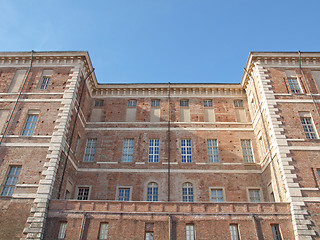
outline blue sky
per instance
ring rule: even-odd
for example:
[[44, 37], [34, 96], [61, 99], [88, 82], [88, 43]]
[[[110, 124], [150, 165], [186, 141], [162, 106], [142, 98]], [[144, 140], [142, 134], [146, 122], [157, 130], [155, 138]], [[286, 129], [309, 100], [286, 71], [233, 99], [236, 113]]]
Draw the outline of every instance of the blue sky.
[[84, 50], [89, 52], [99, 83], [105, 83], [239, 83], [250, 51], [319, 51], [320, 35], [319, 0], [292, 1], [286, 0], [253, 1], [245, 0], [127, 0], [83, 1], [37, 0], [0, 0], [1, 7], [0, 22], [0, 51], [47, 51]]

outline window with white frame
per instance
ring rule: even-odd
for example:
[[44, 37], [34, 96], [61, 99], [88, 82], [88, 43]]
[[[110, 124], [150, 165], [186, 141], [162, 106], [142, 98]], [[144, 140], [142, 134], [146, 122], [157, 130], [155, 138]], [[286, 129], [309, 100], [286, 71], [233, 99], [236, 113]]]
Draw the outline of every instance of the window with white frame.
[[40, 86], [40, 89], [44, 89], [43, 90], [47, 89], [50, 81], [50, 76], [43, 76], [42, 79]]
[[159, 196], [158, 189], [158, 184], [154, 182], [152, 182], [148, 184], [147, 191], [147, 201], [158, 201], [158, 194]]
[[192, 161], [192, 154], [191, 139], [182, 139], [181, 142], [181, 161], [184, 163], [191, 163]]
[[195, 238], [194, 229], [194, 225], [192, 224], [186, 224], [186, 240], [194, 240]]
[[297, 78], [295, 77], [293, 78], [288, 78], [289, 88], [290, 86], [291, 93], [297, 94], [301, 93], [301, 89]]
[[238, 228], [238, 224], [230, 224], [230, 230], [231, 240], [240, 240], [239, 232]]
[[273, 235], [273, 239], [276, 240], [282, 240], [281, 232], [280, 231], [279, 224], [271, 224], [271, 227]]
[[189, 107], [189, 100], [180, 100], [180, 107]]
[[128, 107], [136, 107], [137, 105], [137, 101], [135, 100], [129, 100], [128, 103]]
[[208, 139], [207, 142], [208, 158], [209, 162], [214, 163], [212, 162], [217, 163], [219, 162], [218, 146], [217, 143], [218, 145], [217, 139]]
[[77, 200], [88, 200], [89, 198], [90, 187], [77, 187], [78, 190], [77, 195]]
[[190, 183], [184, 183], [182, 187], [182, 201], [185, 202], [193, 202], [194, 200], [193, 189], [193, 185]]
[[250, 139], [248, 140], [241, 140], [241, 145], [243, 154], [243, 158], [245, 163], [254, 163], [253, 151], [252, 150], [251, 140]]
[[213, 107], [213, 103], [212, 100], [204, 100], [203, 104], [204, 102], [204, 107]]
[[214, 202], [224, 202], [223, 189], [211, 189], [211, 201]]
[[149, 142], [149, 149], [148, 162], [159, 162], [159, 139], [150, 139]]
[[100, 223], [99, 236], [99, 240], [106, 240], [108, 236], [108, 223]]
[[315, 130], [312, 119], [310, 118], [312, 117], [300, 117], [301, 122], [304, 130], [305, 136], [306, 134], [307, 139], [317, 139], [316, 131]]
[[151, 107], [160, 107], [160, 100], [158, 99], [153, 99], [155, 100], [151, 100]]
[[94, 159], [96, 148], [97, 139], [87, 139], [86, 147], [85, 152], [84, 158], [84, 162], [93, 162], [94, 160]]
[[65, 239], [66, 232], [67, 222], [61, 222], [60, 224], [58, 236], [58, 239]]
[[119, 187], [118, 190], [118, 201], [130, 201], [130, 192], [131, 188], [129, 187]]
[[1, 196], [12, 196], [16, 185], [18, 180], [18, 177], [21, 171], [21, 166], [10, 166], [5, 182], [4, 182], [1, 194]]
[[28, 114], [24, 127], [22, 132], [22, 136], [32, 136], [34, 132], [36, 125], [37, 119], [38, 121], [38, 115], [34, 114]]
[[133, 160], [133, 151], [134, 139], [124, 139], [123, 149], [122, 156], [122, 162], [132, 162]]
[[249, 189], [249, 194], [250, 202], [261, 202], [261, 200], [260, 189]]

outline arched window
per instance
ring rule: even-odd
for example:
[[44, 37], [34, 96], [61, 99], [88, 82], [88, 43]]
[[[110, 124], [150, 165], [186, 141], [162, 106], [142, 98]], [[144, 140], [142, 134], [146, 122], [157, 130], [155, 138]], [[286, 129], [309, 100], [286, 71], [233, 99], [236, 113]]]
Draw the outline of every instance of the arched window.
[[152, 182], [148, 184], [147, 191], [147, 201], [158, 201], [158, 184], [154, 182]]
[[193, 185], [190, 183], [184, 183], [182, 187], [182, 201], [185, 202], [192, 202], [194, 201], [193, 192]]

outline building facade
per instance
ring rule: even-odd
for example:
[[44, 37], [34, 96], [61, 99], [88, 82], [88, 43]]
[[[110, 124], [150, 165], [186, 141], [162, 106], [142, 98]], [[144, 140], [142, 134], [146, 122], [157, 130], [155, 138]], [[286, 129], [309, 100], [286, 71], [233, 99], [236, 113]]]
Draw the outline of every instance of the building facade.
[[0, 128], [1, 132], [0, 149], [0, 207], [0, 239], [188, 239], [276, 239], [320, 239], [320, 142], [318, 132], [320, 128], [320, 53], [280, 52], [251, 52], [240, 84], [97, 84], [88, 52], [2, 52], [0, 56]]

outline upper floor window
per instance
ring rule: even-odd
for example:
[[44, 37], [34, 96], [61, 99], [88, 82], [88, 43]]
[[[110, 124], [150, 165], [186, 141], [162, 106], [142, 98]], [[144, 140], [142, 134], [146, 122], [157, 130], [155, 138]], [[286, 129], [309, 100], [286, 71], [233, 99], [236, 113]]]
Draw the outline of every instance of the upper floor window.
[[149, 142], [149, 149], [148, 162], [159, 162], [159, 139], [150, 139]]
[[108, 223], [100, 223], [99, 236], [99, 240], [106, 240], [108, 236]]
[[32, 136], [35, 129], [36, 123], [38, 119], [38, 115], [33, 114], [29, 114], [27, 117], [25, 125], [23, 129], [22, 134], [24, 136]]
[[157, 100], [151, 100], [151, 107], [160, 107], [160, 100], [156, 99]]
[[133, 160], [133, 149], [134, 139], [124, 139], [123, 149], [122, 158], [122, 162], [132, 162]]
[[84, 158], [84, 162], [93, 162], [94, 160], [97, 139], [88, 139], [86, 145], [85, 153]]
[[130, 201], [131, 197], [131, 193], [130, 192], [131, 188], [129, 187], [119, 187], [118, 190], [118, 201]]
[[317, 139], [316, 131], [315, 130], [311, 117], [300, 117], [301, 122], [304, 130], [305, 136], [306, 134], [307, 139]]
[[182, 201], [185, 202], [192, 202], [194, 201], [193, 190], [193, 185], [190, 183], [184, 183], [182, 187]]
[[273, 239], [276, 240], [282, 240], [281, 232], [280, 231], [279, 224], [271, 224], [271, 228], [273, 235]]
[[204, 102], [204, 107], [213, 107], [213, 103], [212, 100], [204, 100], [203, 104]]
[[154, 182], [148, 184], [147, 193], [147, 201], [158, 201], [158, 184]]
[[126, 122], [135, 122], [136, 120], [136, 116], [137, 108], [136, 110], [137, 105], [137, 101], [135, 100], [130, 100], [127, 102], [126, 117]]
[[88, 200], [89, 198], [90, 187], [78, 187], [77, 190], [78, 188], [77, 196], [77, 200]]
[[192, 224], [187, 224], [186, 227], [186, 240], [194, 240], [195, 238], [194, 229], [194, 225]]
[[234, 100], [234, 107], [239, 108], [243, 108], [244, 107], [243, 100]]
[[211, 201], [214, 202], [223, 202], [224, 200], [223, 193], [223, 189], [211, 189]]
[[261, 202], [261, 198], [260, 191], [259, 189], [251, 189], [250, 191], [249, 189], [249, 194], [250, 202]]
[[236, 121], [239, 122], [247, 122], [247, 119], [245, 111], [244, 106], [243, 100], [234, 100], [234, 104], [236, 117]]
[[296, 77], [294, 78], [288, 78], [288, 81], [291, 92], [292, 93], [298, 94], [301, 93], [301, 89], [297, 78]]
[[154, 224], [152, 223], [146, 223], [145, 226], [145, 240], [153, 240], [154, 238]]
[[136, 107], [137, 105], [137, 101], [135, 100], [129, 100], [128, 103], [128, 107]]
[[230, 230], [231, 240], [240, 240], [239, 232], [238, 228], [238, 224], [230, 224]]
[[215, 122], [215, 115], [214, 111], [213, 104], [212, 100], [204, 100], [203, 104], [204, 106], [204, 121], [207, 122]]
[[150, 122], [159, 122], [160, 120], [160, 100], [151, 100], [150, 118]]
[[218, 148], [217, 143], [217, 139], [209, 139], [207, 140], [207, 144], [208, 156], [209, 162], [213, 162], [218, 163], [219, 161]]
[[3, 190], [2, 188], [1, 196], [12, 196], [18, 179], [18, 177], [21, 171], [21, 166], [11, 166], [8, 173], [5, 181], [3, 185]]
[[58, 238], [59, 240], [61, 239], [65, 239], [66, 232], [67, 222], [61, 222], [60, 225], [59, 229]]
[[241, 144], [243, 155], [244, 162], [249, 163], [254, 163], [253, 151], [252, 150], [251, 141], [250, 139], [248, 140], [241, 140]]
[[100, 107], [104, 105], [104, 100], [95, 100], [94, 105], [96, 107]]
[[180, 107], [189, 107], [189, 100], [180, 100]]
[[42, 79], [40, 86], [40, 89], [47, 89], [48, 88], [49, 80], [50, 82], [50, 77], [46, 76], [43, 76]]
[[188, 162], [188, 163], [192, 162], [192, 152], [191, 143], [191, 139], [182, 139], [181, 142], [181, 161], [184, 162]]

